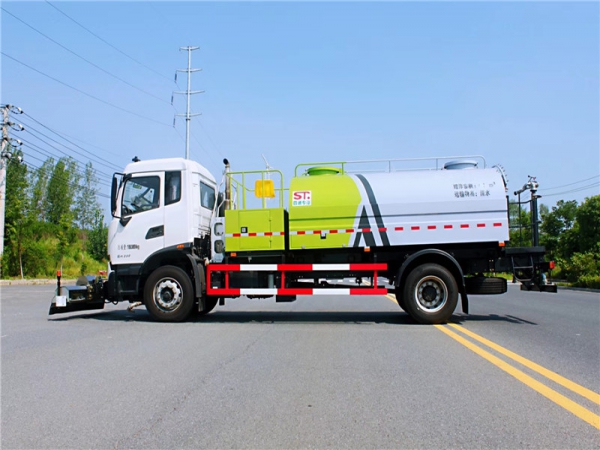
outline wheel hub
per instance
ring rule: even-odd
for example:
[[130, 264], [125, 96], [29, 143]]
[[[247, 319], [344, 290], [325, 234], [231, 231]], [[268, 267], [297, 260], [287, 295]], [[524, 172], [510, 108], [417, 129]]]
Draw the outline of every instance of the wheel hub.
[[170, 279], [163, 279], [156, 284], [153, 297], [155, 303], [162, 311], [174, 311], [181, 303], [183, 298], [182, 295], [182, 288], [176, 280]]
[[444, 282], [439, 278], [435, 276], [427, 276], [420, 280], [416, 288], [416, 295], [418, 302], [418, 306], [422, 309], [430, 313], [439, 311], [446, 304], [448, 297], [448, 291]]

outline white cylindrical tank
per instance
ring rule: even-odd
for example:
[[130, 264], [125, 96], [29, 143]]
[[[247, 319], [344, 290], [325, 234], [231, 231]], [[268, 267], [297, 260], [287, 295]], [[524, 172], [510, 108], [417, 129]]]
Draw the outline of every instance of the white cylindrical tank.
[[508, 217], [505, 187], [501, 173], [495, 169], [478, 169], [467, 166], [471, 170], [430, 170], [353, 174], [344, 174], [331, 171], [313, 171], [316, 175], [293, 178], [290, 188], [290, 216], [291, 248], [320, 248], [438, 244], [481, 242], [503, 242], [508, 240]]

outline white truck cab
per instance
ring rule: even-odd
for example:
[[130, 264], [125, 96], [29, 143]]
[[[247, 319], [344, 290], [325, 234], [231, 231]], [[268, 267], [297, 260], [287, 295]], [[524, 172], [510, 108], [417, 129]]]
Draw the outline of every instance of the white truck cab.
[[154, 254], [168, 248], [191, 243], [198, 239], [205, 239], [210, 229], [210, 223], [217, 197], [217, 187], [215, 179], [206, 168], [194, 161], [181, 158], [171, 158], [134, 162], [126, 166], [124, 174], [115, 174], [115, 181], [118, 185], [115, 205], [113, 205], [113, 218], [109, 227], [108, 251], [111, 265], [134, 264], [141, 264]]

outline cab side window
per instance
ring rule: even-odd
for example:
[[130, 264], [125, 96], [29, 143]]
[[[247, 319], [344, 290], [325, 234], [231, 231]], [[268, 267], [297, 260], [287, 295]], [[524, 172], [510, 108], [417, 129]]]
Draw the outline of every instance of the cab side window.
[[144, 177], [136, 177], [127, 180], [124, 189], [122, 204], [122, 215], [125, 216], [153, 209], [158, 208], [160, 199], [160, 178], [157, 176], [148, 176]]
[[165, 172], [165, 205], [173, 204], [181, 200], [181, 171], [174, 171], [170, 172]]
[[208, 185], [203, 182], [200, 182], [200, 194], [201, 206], [208, 209], [213, 209], [215, 202], [215, 189]]

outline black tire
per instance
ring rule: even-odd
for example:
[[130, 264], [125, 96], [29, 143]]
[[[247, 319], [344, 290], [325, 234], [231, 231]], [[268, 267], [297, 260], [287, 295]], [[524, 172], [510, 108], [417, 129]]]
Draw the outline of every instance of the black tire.
[[406, 306], [402, 291], [404, 290], [401, 288], [396, 288], [394, 292], [395, 298], [399, 306], [402, 310], [406, 311]]
[[414, 268], [407, 277], [403, 289], [403, 301], [406, 307], [405, 311], [416, 321], [423, 324], [435, 324], [446, 323], [456, 308], [458, 300], [458, 288], [456, 280], [449, 270], [438, 264], [427, 263]]
[[151, 316], [156, 320], [164, 322], [177, 322], [185, 320], [190, 314], [194, 305], [194, 293], [192, 283], [185, 271], [178, 267], [174, 266], [164, 266], [155, 270], [148, 278], [144, 287], [144, 301], [147, 309]]
[[196, 312], [197, 317], [198, 316], [202, 316], [207, 314], [211, 312], [216, 306], [218, 302], [219, 298], [220, 297], [208, 296], [204, 298], [204, 305], [205, 305], [204, 309]]
[[507, 292], [507, 280], [499, 277], [469, 277], [465, 279], [465, 286], [468, 294], [479, 295], [493, 295], [502, 294]]

